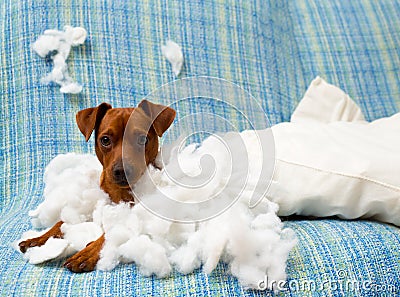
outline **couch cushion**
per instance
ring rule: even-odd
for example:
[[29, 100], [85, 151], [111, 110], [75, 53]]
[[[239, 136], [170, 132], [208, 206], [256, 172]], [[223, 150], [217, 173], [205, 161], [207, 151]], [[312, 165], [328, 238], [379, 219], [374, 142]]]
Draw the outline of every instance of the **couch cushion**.
[[[85, 0], [59, 1], [1, 1], [0, 6], [0, 93], [2, 105], [0, 111], [0, 144], [2, 167], [0, 174], [0, 196], [1, 292], [5, 295], [44, 295], [69, 293], [95, 296], [116, 295], [263, 295], [252, 291], [244, 291], [221, 264], [210, 277], [199, 272], [185, 276], [177, 274], [167, 279], [146, 278], [138, 273], [134, 265], [127, 265], [110, 272], [97, 271], [86, 274], [71, 274], [57, 263], [35, 266], [26, 263], [17, 252], [10, 248], [9, 243], [30, 227], [27, 211], [34, 208], [41, 201], [43, 168], [56, 154], [68, 152], [94, 152], [92, 143], [85, 143], [74, 122], [78, 110], [106, 101], [116, 106], [131, 106], [157, 87], [174, 79], [171, 68], [161, 55], [161, 44], [170, 38], [182, 46], [186, 61], [182, 77], [204, 75], [220, 77], [239, 84], [261, 102], [272, 123], [287, 121], [310, 81], [318, 74], [342, 88], [361, 105], [369, 120], [390, 115], [399, 109], [399, 46], [400, 38], [398, 13], [400, 9], [398, 1], [306, 1], [244, 1], [240, 5], [234, 0], [210, 1], [141, 1]], [[332, 278], [341, 268], [348, 278], [369, 279], [377, 285], [393, 285], [397, 292], [400, 288], [398, 244], [400, 236], [397, 228], [373, 222], [305, 221], [292, 221], [288, 223], [299, 235], [299, 246], [291, 253], [288, 268], [289, 280], [316, 279], [325, 272]], [[68, 63], [71, 75], [85, 87], [80, 95], [62, 95], [56, 86], [44, 86], [39, 79], [51, 70], [51, 63], [35, 55], [29, 47], [45, 29], [61, 29], [66, 24], [85, 27], [90, 32], [86, 44], [73, 50]], [[344, 295], [344, 291], [331, 287], [323, 295]], [[293, 290], [282, 293], [288, 296], [304, 296], [305, 292]], [[310, 296], [321, 296], [321, 292], [311, 290]], [[216, 109], [216, 113], [230, 115], [228, 111]], [[370, 291], [361, 291], [360, 295], [369, 295]]]

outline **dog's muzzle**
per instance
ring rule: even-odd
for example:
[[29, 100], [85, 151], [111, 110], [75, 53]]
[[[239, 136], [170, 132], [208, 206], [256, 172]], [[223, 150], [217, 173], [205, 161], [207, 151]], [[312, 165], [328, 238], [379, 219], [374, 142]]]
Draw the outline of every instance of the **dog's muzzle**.
[[126, 165], [125, 166], [121, 163], [118, 163], [114, 165], [112, 170], [114, 182], [120, 186], [128, 186], [129, 182], [128, 181], [132, 179], [133, 176], [134, 178], [134, 169], [132, 166]]

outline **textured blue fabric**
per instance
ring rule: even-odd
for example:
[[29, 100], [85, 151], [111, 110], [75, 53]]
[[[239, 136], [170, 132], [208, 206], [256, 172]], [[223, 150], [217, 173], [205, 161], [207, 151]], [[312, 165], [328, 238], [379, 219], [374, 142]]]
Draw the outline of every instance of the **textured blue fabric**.
[[[31, 227], [27, 213], [42, 200], [44, 167], [53, 157], [64, 152], [93, 152], [92, 142], [86, 144], [75, 123], [75, 112], [107, 100], [114, 106], [133, 106], [157, 87], [174, 79], [170, 66], [161, 55], [160, 45], [170, 38], [182, 46], [185, 59], [182, 77], [206, 75], [224, 78], [241, 86], [261, 102], [272, 124], [288, 120], [311, 80], [317, 75], [342, 88], [354, 98], [370, 120], [391, 115], [399, 110], [400, 102], [400, 17], [400, 3], [394, 0], [368, 1], [359, 0], [309, 1], [247, 1], [221, 0], [169, 1], [59, 0], [19, 1], [5, 0], [0, 3], [0, 149], [1, 163], [0, 170], [0, 296], [7, 296], [84, 296], [176, 295], [205, 296], [266, 296], [269, 292], [245, 291], [228, 272], [228, 267], [221, 265], [209, 277], [200, 271], [186, 276], [176, 273], [169, 278], [161, 280], [142, 276], [133, 265], [122, 266], [111, 272], [94, 272], [86, 274], [73, 274], [61, 267], [62, 262], [33, 266], [25, 262], [19, 254], [8, 245]], [[295, 230], [299, 238], [299, 245], [291, 252], [287, 270], [290, 282], [313, 280], [320, 286], [325, 279], [333, 282], [346, 279], [373, 283], [360, 291], [342, 289], [332, 286], [323, 290], [283, 290], [279, 296], [394, 296], [400, 294], [399, 228], [379, 223], [360, 221], [313, 220], [309, 221], [291, 221], [286, 224]], [[29, 46], [46, 29], [62, 29], [63, 25], [84, 26], [90, 35], [84, 46], [73, 49], [68, 63], [71, 75], [85, 87], [80, 95], [62, 95], [57, 86], [42, 85], [39, 79], [51, 70], [51, 63], [35, 55]], [[229, 114], [227, 110], [215, 110], [216, 113]], [[195, 113], [197, 109], [193, 105], [189, 112]]]

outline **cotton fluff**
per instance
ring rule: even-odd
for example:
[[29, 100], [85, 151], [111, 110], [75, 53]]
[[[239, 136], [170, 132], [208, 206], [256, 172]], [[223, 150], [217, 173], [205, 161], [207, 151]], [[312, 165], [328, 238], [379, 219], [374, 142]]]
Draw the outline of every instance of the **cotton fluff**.
[[173, 72], [177, 78], [180, 73], [183, 65], [184, 60], [182, 50], [180, 46], [176, 43], [174, 41], [168, 40], [165, 45], [161, 46], [162, 53], [164, 56], [170, 63], [172, 67]]
[[[172, 153], [162, 172], [152, 167], [136, 185], [134, 191], [139, 196], [140, 203], [132, 208], [126, 205], [115, 205], [104, 204], [96, 210], [95, 221], [102, 221], [106, 236], [106, 241], [97, 268], [104, 270], [112, 269], [120, 262], [135, 262], [145, 275], [155, 274], [160, 277], [168, 275], [173, 268], [184, 274], [189, 273], [202, 266], [205, 273], [211, 273], [220, 261], [224, 261], [230, 265], [231, 271], [245, 287], [258, 288], [258, 284], [267, 275], [270, 280], [285, 280], [285, 264], [289, 253], [296, 241], [292, 230], [283, 228], [281, 221], [276, 215], [278, 209], [277, 205], [265, 199], [253, 209], [247, 207], [258, 176], [253, 172], [258, 166], [248, 167], [247, 158], [240, 159], [247, 164], [236, 164], [241, 170], [232, 171], [228, 158], [234, 149], [240, 155], [246, 148], [237, 145], [238, 138], [248, 139], [253, 138], [254, 134], [248, 131], [241, 134], [229, 134], [222, 138], [223, 142], [217, 137], [208, 137], [199, 148], [191, 145], [176, 154]], [[173, 200], [193, 203], [216, 194], [224, 195], [232, 200], [240, 193], [238, 199], [226, 209], [211, 219], [185, 224], [160, 218], [145, 208], [150, 207], [152, 211], [160, 215], [165, 205], [162, 196], [166, 194]], [[204, 175], [208, 176], [207, 168], [200, 168], [205, 155], [219, 161], [214, 164], [212, 179], [200, 187], [182, 188], [182, 184], [190, 185], [189, 176], [201, 181]], [[245, 188], [237, 189], [232, 185], [242, 185], [242, 177], [247, 175]], [[196, 213], [203, 211], [208, 214], [208, 210], [198, 208], [193, 204]], [[227, 185], [231, 187], [224, 193], [224, 189]], [[207, 207], [211, 208], [215, 206], [212, 202]], [[187, 209], [174, 210], [181, 213]], [[260, 164], [252, 160], [251, 164]], [[231, 149], [226, 151], [225, 146]], [[230, 176], [231, 182], [227, 182]], [[127, 224], [128, 221], [135, 224]]]
[[[228, 262], [232, 274], [246, 287], [257, 289], [260, 281], [265, 279], [266, 275], [272, 280], [282, 280], [286, 278], [285, 270], [287, 257], [296, 242], [293, 231], [285, 228], [276, 214], [278, 209], [277, 205], [265, 199], [253, 209], [248, 208], [249, 197], [253, 194], [256, 175], [252, 176], [247, 164], [238, 164], [244, 171], [233, 172], [229, 162], [215, 162], [212, 178], [203, 186], [188, 188], [182, 187], [192, 175], [192, 182], [202, 178], [202, 174], [209, 175], [208, 170], [200, 170], [206, 155], [215, 160], [229, 160], [228, 152], [220, 142], [221, 138], [211, 136], [197, 148], [191, 145], [180, 151], [173, 146], [171, 155], [162, 171], [150, 166], [146, 173], [133, 189], [135, 194], [140, 195], [138, 204], [133, 207], [125, 203], [113, 204], [99, 187], [100, 164], [95, 157], [75, 154], [60, 155], [50, 162], [45, 173], [45, 201], [34, 211], [30, 212], [34, 227], [49, 227], [61, 219], [66, 223], [62, 225], [65, 238], [49, 241], [45, 246], [34, 248], [49, 250], [52, 243], [57, 251], [51, 254], [54, 258], [65, 256], [104, 232], [106, 240], [96, 269], [110, 270], [120, 263], [135, 262], [144, 275], [168, 276], [174, 268], [185, 275], [202, 266], [205, 273], [211, 273], [220, 261]], [[159, 201], [162, 209], [162, 195], [166, 195], [176, 201], [195, 204], [217, 194], [232, 202], [225, 210], [211, 218], [191, 223], [182, 223], [160, 217], [157, 208], [150, 209], [152, 200]], [[232, 133], [222, 138], [227, 145], [235, 150], [237, 137], [245, 139], [253, 134], [246, 132], [232, 137]], [[249, 186], [245, 186], [241, 192], [233, 186], [241, 183], [242, 176], [248, 174]], [[208, 214], [216, 204], [210, 203], [205, 213]], [[33, 263], [39, 263], [40, 257], [36, 255]], [[49, 255], [41, 259], [49, 261]], [[243, 146], [237, 153], [243, 153]], [[248, 162], [245, 157], [242, 162]]]
[[47, 84], [54, 82], [61, 86], [60, 92], [76, 94], [82, 91], [82, 86], [74, 81], [72, 77], [69, 75], [66, 61], [69, 55], [71, 48], [83, 44], [87, 36], [87, 32], [84, 28], [78, 27], [65, 26], [64, 31], [52, 30], [47, 30], [33, 43], [32, 48], [40, 57], [44, 58], [48, 56], [53, 60], [54, 67], [49, 74], [42, 78], [42, 83]]
[[44, 192], [44, 200], [35, 210], [28, 212], [32, 219], [32, 224], [34, 228], [41, 228], [50, 227], [60, 220], [70, 225], [92, 221], [93, 210], [98, 202], [108, 200], [108, 195], [100, 189], [99, 183], [102, 167], [96, 157], [88, 154], [81, 155], [72, 153], [57, 156], [53, 159], [46, 168], [44, 176], [45, 187]]
[[[61, 220], [65, 223], [60, 227], [65, 237], [62, 239], [54, 239], [48, 240], [44, 246], [31, 248], [23, 255], [31, 264], [36, 264], [53, 259], [67, 256], [82, 249], [90, 242], [100, 237], [103, 232], [101, 226], [92, 222], [93, 213], [97, 203], [109, 200], [109, 196], [100, 189], [99, 182], [102, 167], [96, 157], [87, 154], [83, 155], [72, 153], [57, 156], [53, 159], [46, 168], [44, 176], [44, 181], [46, 185], [44, 191], [44, 201], [34, 210], [29, 212], [32, 224], [34, 228], [48, 228], [53, 226], [57, 222]], [[24, 233], [19, 241], [39, 236], [49, 229], [40, 232], [29, 231]], [[17, 243], [13, 244], [17, 248]]]

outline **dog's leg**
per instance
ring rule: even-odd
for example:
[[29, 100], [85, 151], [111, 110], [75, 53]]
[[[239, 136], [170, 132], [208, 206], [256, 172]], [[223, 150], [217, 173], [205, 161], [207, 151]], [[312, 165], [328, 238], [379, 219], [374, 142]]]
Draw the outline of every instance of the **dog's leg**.
[[105, 239], [104, 233], [100, 238], [90, 243], [82, 250], [70, 258], [65, 262], [64, 266], [73, 272], [78, 272], [76, 273], [93, 271], [100, 257], [100, 253], [103, 246]]
[[28, 239], [19, 243], [20, 252], [25, 253], [29, 247], [41, 246], [45, 244], [48, 239], [52, 237], [57, 238], [62, 238], [63, 234], [60, 228], [63, 223], [62, 221], [59, 221], [48, 231], [44, 234], [38, 237], [30, 239]]

